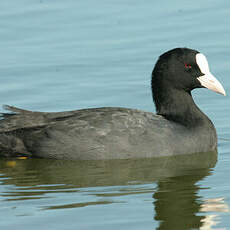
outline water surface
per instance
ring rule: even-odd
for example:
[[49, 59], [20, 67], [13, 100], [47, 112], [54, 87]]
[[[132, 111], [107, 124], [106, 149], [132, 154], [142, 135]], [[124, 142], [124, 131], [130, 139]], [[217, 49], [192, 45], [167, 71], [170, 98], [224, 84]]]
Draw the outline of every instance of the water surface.
[[216, 126], [219, 138], [218, 156], [214, 153], [209, 153], [184, 157], [144, 160], [85, 162], [62, 161], [35, 159], [14, 159], [8, 160], [0, 159], [0, 227], [6, 229], [119, 229], [226, 229], [230, 227], [229, 215], [229, 193], [230, 187], [229, 178], [230, 126], [229, 117], [230, 109], [229, 90], [230, 86], [229, 75], [230, 32], [229, 23], [230, 4], [227, 0], [213, 1], [184, 1], [180, 0], [159, 2], [155, 1], [128, 1], [58, 0], [21, 0], [15, 1], [1, 0], [0, 25], [0, 92], [1, 104], [8, 104], [33, 110], [44, 111], [56, 111], [105, 106], [117, 106], [141, 109], [154, 112], [150, 88], [150, 76], [154, 64], [160, 54], [175, 47], [187, 47], [199, 50], [207, 56], [212, 72], [224, 85], [228, 96], [224, 97], [203, 89], [196, 90], [193, 94], [198, 105], [210, 118]]
[[[32, 225], [34, 229], [41, 229], [41, 227], [52, 227], [55, 220], [55, 226], [66, 226], [68, 230], [71, 225], [80, 229], [99, 228], [106, 229], [130, 228], [138, 229], [142, 226], [156, 226], [160, 220], [159, 229], [169, 229], [165, 227], [170, 225], [174, 229], [185, 229], [184, 227], [202, 226], [202, 222], [209, 216], [207, 212], [202, 213], [203, 206], [206, 207], [208, 201], [199, 196], [198, 192], [202, 189], [202, 185], [196, 184], [212, 173], [212, 168], [216, 165], [217, 153], [209, 153], [193, 154], [188, 156], [166, 157], [159, 159], [120, 160], [100, 161], [69, 161], [34, 159], [20, 160], [1, 160], [0, 169], [2, 183], [1, 188], [1, 206], [8, 218], [0, 220], [3, 227], [11, 226], [12, 228], [20, 226], [28, 230]], [[225, 207], [226, 205], [223, 200], [215, 202]]]

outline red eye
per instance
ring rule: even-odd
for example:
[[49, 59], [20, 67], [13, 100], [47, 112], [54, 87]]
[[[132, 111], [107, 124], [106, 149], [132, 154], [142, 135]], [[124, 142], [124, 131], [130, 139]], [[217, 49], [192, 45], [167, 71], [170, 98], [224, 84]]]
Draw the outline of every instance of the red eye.
[[193, 67], [189, 64], [185, 63], [185, 68], [190, 69]]

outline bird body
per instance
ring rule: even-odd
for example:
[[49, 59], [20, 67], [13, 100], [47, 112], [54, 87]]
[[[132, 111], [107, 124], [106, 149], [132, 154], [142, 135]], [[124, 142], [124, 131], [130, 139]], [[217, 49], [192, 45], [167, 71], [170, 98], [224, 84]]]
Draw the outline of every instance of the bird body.
[[[0, 128], [5, 132], [0, 135], [0, 139], [3, 140], [2, 135], [5, 135], [5, 148], [2, 141], [0, 148], [4, 149], [3, 154], [9, 155], [26, 154], [33, 153], [33, 156], [40, 157], [60, 159], [79, 159], [83, 160], [96, 159], [117, 159], [138, 158], [143, 158], [159, 156], [166, 156], [197, 152], [205, 152], [216, 149], [216, 133], [211, 121], [209, 124], [209, 129], [202, 129], [202, 125], [188, 130], [185, 126], [168, 120], [161, 116], [148, 112], [132, 109], [106, 107], [108, 108], [87, 109], [58, 113], [52, 113], [34, 112], [17, 109], [13, 107], [7, 107], [16, 113], [5, 119], [9, 122], [4, 122], [4, 126]], [[195, 138], [192, 138], [197, 131], [200, 135]], [[8, 149], [6, 148], [14, 144], [14, 148]], [[203, 145], [204, 142], [209, 144]], [[195, 151], [194, 147], [198, 148]]]

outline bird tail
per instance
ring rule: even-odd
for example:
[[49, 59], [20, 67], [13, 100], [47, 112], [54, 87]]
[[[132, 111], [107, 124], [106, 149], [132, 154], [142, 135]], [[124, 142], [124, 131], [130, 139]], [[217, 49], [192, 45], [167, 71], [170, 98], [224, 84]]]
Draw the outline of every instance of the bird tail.
[[1, 119], [0, 122], [0, 157], [7, 157], [26, 156], [24, 155], [28, 156], [30, 155], [26, 149], [26, 148], [22, 140], [18, 137], [17, 138], [16, 132], [14, 128], [15, 124], [11, 120], [12, 117], [20, 113], [27, 112], [29, 112], [27, 110], [23, 110], [12, 106], [4, 105], [3, 108], [11, 112], [1, 113], [0, 114]]

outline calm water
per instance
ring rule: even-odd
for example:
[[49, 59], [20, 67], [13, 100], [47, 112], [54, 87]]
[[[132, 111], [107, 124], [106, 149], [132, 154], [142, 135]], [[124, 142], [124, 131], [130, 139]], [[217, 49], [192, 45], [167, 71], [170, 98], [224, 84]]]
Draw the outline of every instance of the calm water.
[[61, 161], [37, 159], [22, 159], [0, 160], [0, 229], [17, 229], [21, 230], [32, 229], [151, 229], [199, 229], [203, 230], [216, 229], [230, 229], [230, 217], [229, 213], [230, 199], [229, 165], [230, 159], [230, 103], [229, 96], [230, 82], [229, 78], [230, 28], [230, 2], [226, 0], [216, 1], [212, 0], [198, 1], [167, 0], [162, 3], [148, 0], [144, 1], [130, 0], [124, 1], [62, 0], [0, 0], [0, 92], [1, 104], [9, 104], [33, 110], [46, 111], [58, 111], [101, 106], [120, 106], [141, 109], [154, 112], [150, 89], [150, 77], [153, 66], [159, 55], [169, 49], [176, 47], [191, 47], [203, 52], [208, 58], [212, 72], [223, 84], [227, 93], [226, 98], [204, 89], [196, 90], [193, 94], [198, 105], [211, 119], [216, 126], [219, 138], [218, 157], [215, 153], [197, 154], [189, 156], [147, 160], [135, 160], [87, 162]]

